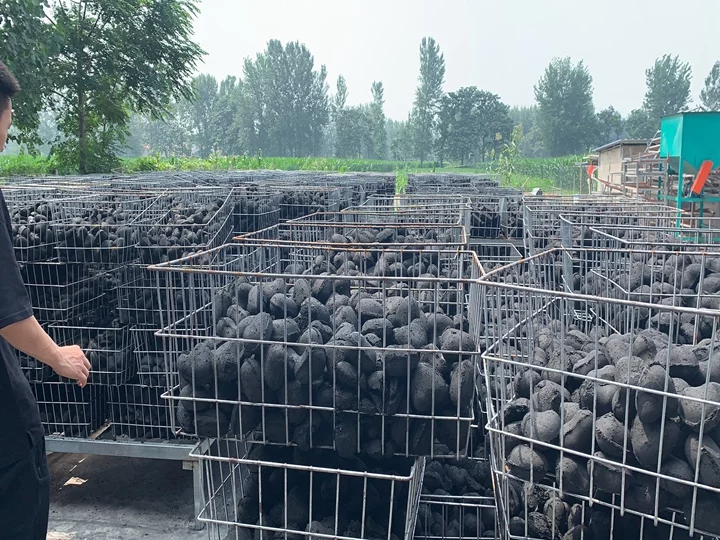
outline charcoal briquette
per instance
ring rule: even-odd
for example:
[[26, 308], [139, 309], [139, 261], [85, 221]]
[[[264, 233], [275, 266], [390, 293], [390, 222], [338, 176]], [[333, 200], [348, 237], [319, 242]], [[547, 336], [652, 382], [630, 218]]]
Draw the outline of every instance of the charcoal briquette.
[[[720, 487], [720, 449], [713, 439], [706, 432], [703, 436], [702, 445], [700, 449], [699, 470], [699, 478], [701, 483], [714, 487]], [[684, 448], [687, 461], [690, 466], [694, 471], [698, 463], [699, 436], [692, 434], [686, 439]]]
[[[611, 494], [621, 494], [623, 490], [623, 473], [625, 478], [625, 489], [632, 483], [633, 476], [631, 471], [623, 469], [620, 463], [616, 464], [618, 465], [605, 463], [594, 459], [587, 462], [587, 469], [588, 475], [592, 474], [594, 485], [599, 489]], [[611, 457], [599, 451], [592, 454], [596, 458], [614, 461]]]
[[[696, 432], [700, 430], [701, 422], [706, 432], [711, 431], [720, 425], [720, 383], [710, 382], [706, 385], [685, 388], [680, 395], [679, 406], [680, 417], [684, 424]], [[706, 400], [712, 403], [705, 403], [683, 399], [681, 397], [689, 397]]]
[[561, 407], [564, 401], [570, 401], [570, 393], [563, 387], [555, 382], [548, 380], [542, 380], [536, 384], [534, 392], [531, 399], [534, 410], [541, 412], [549, 410], [553, 410], [559, 413]]
[[530, 369], [526, 369], [517, 373], [514, 378], [514, 390], [517, 395], [524, 398], [530, 399], [535, 387], [541, 382], [541, 375], [536, 371]]
[[582, 452], [588, 452], [591, 446], [593, 437], [593, 421], [594, 417], [591, 411], [585, 409], [581, 409], [568, 421], [562, 426], [561, 437], [563, 447]]
[[[435, 370], [430, 365], [423, 363], [419, 363], [412, 376], [411, 383], [411, 397], [413, 406], [416, 412], [423, 413], [429, 413], [439, 410], [446, 405], [449, 399], [449, 389], [445, 380], [440, 373]], [[433, 410], [433, 403], [435, 407]]]
[[545, 456], [529, 446], [525, 444], [520, 444], [512, 449], [509, 454], [507, 459], [507, 463], [512, 474], [524, 480], [530, 480], [532, 475], [534, 481], [538, 481], [542, 479], [548, 471], [549, 465]]
[[[677, 399], [659, 394], [637, 391], [636, 394], [636, 412], [638, 417], [642, 422], [649, 423], [657, 422], [662, 417], [663, 411], [663, 406], [666, 406], [665, 413], [668, 417], [673, 417], [677, 415], [678, 406]], [[662, 391], [666, 394], [675, 394], [675, 389], [673, 380], [668, 376], [664, 368], [659, 365], [653, 364], [644, 368], [638, 381], [639, 386], [646, 389]]]
[[[273, 333], [273, 319], [269, 313], [265, 312], [247, 318], [250, 320], [243, 333], [243, 338], [247, 340], [262, 341], [269, 341]], [[247, 342], [245, 345], [246, 354], [253, 354], [261, 345], [256, 342]]]
[[[667, 459], [671, 454], [678, 442], [681, 434], [680, 429], [676, 423], [669, 420], [664, 420], [664, 430], [662, 441], [660, 435], [661, 424], [645, 424], [636, 417], [633, 421], [630, 436], [634, 455], [641, 465], [652, 470], [657, 467], [659, 458]], [[662, 456], [658, 455], [662, 446]]]
[[243, 344], [237, 341], [228, 341], [216, 348], [214, 358], [215, 370], [217, 374], [218, 381], [224, 383], [238, 382], [238, 375], [243, 354]]
[[240, 372], [241, 388], [243, 393], [248, 400], [255, 403], [262, 403], [262, 372], [260, 364], [253, 356], [245, 360], [240, 368]]
[[298, 314], [298, 307], [293, 298], [289, 297], [284, 293], [276, 293], [270, 298], [269, 309], [270, 314], [276, 319], [294, 319]]
[[626, 443], [624, 441], [626, 431], [622, 422], [617, 419], [613, 413], [607, 413], [596, 420], [595, 433], [595, 437], [597, 445], [603, 452], [609, 456], [617, 458], [622, 458], [624, 445], [627, 451], [631, 449], [630, 437], [628, 433], [628, 439]]

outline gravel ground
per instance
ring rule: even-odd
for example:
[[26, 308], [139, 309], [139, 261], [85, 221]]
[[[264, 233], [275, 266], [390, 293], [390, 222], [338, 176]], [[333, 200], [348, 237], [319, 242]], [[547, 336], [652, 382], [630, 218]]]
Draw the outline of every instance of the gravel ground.
[[52, 478], [50, 520], [48, 540], [116, 540], [120, 538], [124, 540], [191, 540], [207, 538], [207, 532], [192, 530], [190, 525], [194, 522], [192, 472], [183, 470], [180, 462], [170, 461], [69, 454], [52, 454], [48, 456]]

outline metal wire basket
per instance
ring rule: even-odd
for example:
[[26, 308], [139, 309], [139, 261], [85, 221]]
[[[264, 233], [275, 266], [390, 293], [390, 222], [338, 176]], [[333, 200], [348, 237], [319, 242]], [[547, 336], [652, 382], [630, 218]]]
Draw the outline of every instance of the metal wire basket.
[[21, 266], [21, 274], [36, 318], [41, 322], [83, 323], [88, 314], [99, 308], [103, 303], [109, 277], [108, 273], [88, 266], [56, 262], [43, 262], [41, 263], [28, 263]]
[[253, 185], [233, 189], [233, 196], [235, 203], [233, 214], [233, 234], [250, 233], [270, 227], [279, 223], [281, 218], [281, 211], [280, 204], [283, 199], [282, 193], [277, 190], [266, 190]]
[[293, 219], [317, 212], [338, 212], [352, 205], [353, 196], [352, 189], [345, 187], [327, 187], [314, 185], [312, 186], [296, 186], [288, 189], [288, 186], [284, 186], [282, 202], [280, 204], [280, 220], [286, 220]]
[[[407, 223], [425, 223], [459, 225], [464, 225], [470, 221], [470, 206], [465, 203], [439, 203], [433, 204], [409, 206], [394, 208], [367, 208], [362, 206], [347, 208], [341, 212], [342, 221], [349, 223], [396, 223], [400, 224]], [[315, 220], [319, 217], [335, 220], [336, 216], [327, 214], [320, 216], [299, 218], [299, 220]]]
[[50, 334], [58, 345], [62, 346], [78, 344], [92, 365], [90, 379], [93, 384], [104, 385], [118, 385], [123, 384], [135, 374], [129, 330], [127, 326], [118, 328], [100, 327], [78, 327], [53, 324], [49, 326]]
[[[557, 494], [687, 531], [715, 535], [719, 532], [714, 516], [720, 496], [719, 484], [714, 478], [715, 427], [719, 422], [720, 389], [715, 366], [720, 360], [717, 340], [720, 317], [720, 253], [577, 248], [556, 250], [533, 267], [534, 283], [519, 286], [517, 274], [524, 264], [523, 260], [484, 275], [480, 281], [488, 336], [487, 349], [483, 356], [488, 397], [488, 428], [492, 445], [493, 467], [501, 482], [500, 496], [506, 521], [519, 516], [525, 525], [542, 523], [552, 529], [552, 520], [529, 515], [535, 510], [518, 498], [514, 503], [508, 482], [540, 484]], [[572, 261], [583, 261], [585, 271], [576, 276], [583, 293], [551, 290], [543, 280], [542, 262], [563, 259], [564, 275]], [[513, 537], [520, 537], [517, 522], [509, 524]]]
[[[151, 267], [156, 271], [173, 275], [173, 287], [213, 292], [206, 305], [188, 303], [183, 309], [173, 304], [174, 290], [168, 290], [170, 310], [160, 335], [166, 338], [168, 356], [178, 360], [179, 379], [166, 396], [178, 405], [179, 424], [190, 433], [221, 437], [229, 430], [233, 413], [240, 423], [232, 426], [237, 437], [253, 431], [257, 442], [337, 449], [342, 454], [465, 455], [473, 414], [475, 345], [481, 334], [476, 282], [480, 269], [472, 252], [436, 249], [391, 251], [403, 267], [391, 267], [390, 252], [359, 246], [334, 249], [327, 245], [231, 244], [175, 262]], [[352, 275], [326, 274], [328, 261], [356, 258]], [[211, 341], [192, 322], [209, 318], [215, 320]], [[219, 403], [229, 410], [207, 413], [207, 406]], [[253, 322], [271, 325], [257, 335]], [[416, 277], [408, 277], [408, 268], [419, 270]]]
[[339, 217], [337, 221], [323, 219], [326, 214], [313, 214], [319, 219], [315, 222], [309, 219], [293, 220], [253, 233], [234, 237], [235, 241], [263, 242], [263, 241], [306, 244], [310, 243], [363, 245], [389, 248], [399, 246], [420, 247], [444, 246], [449, 249], [453, 248], [464, 249], [468, 243], [465, 227], [461, 225], [433, 224], [429, 223], [347, 223], [342, 221], [342, 213], [330, 214]]
[[228, 189], [207, 189], [201, 190], [183, 190], [170, 192], [160, 199], [148, 210], [153, 217], [158, 215], [158, 209], [162, 215], [159, 219], [148, 218], [138, 225], [138, 238], [137, 246], [142, 264], [152, 264], [177, 259], [189, 253], [206, 249], [226, 242], [232, 233], [234, 201]]
[[112, 386], [108, 387], [108, 408], [114, 437], [120, 437], [124, 436], [134, 439], [157, 439], [166, 440], [175, 438], [171, 426], [171, 408], [169, 402], [161, 398], [162, 390], [156, 387], [149, 387], [138, 384], [124, 384], [126, 385]]
[[163, 388], [167, 388], [172, 384], [172, 380], [177, 380], [177, 366], [173, 359], [166, 359], [165, 350], [162, 338], [155, 335], [156, 329], [132, 328], [130, 332], [134, 346], [134, 352], [137, 368], [137, 373], [140, 384], [144, 386]]
[[198, 519], [207, 524], [210, 537], [242, 539], [280, 535], [289, 537], [336, 538], [341, 540], [398, 538], [408, 540], [413, 539], [425, 459], [394, 458], [380, 461], [355, 459], [347, 460], [330, 451], [297, 452], [291, 449], [256, 447], [246, 455], [244, 446], [236, 441], [218, 440], [205, 453], [194, 450], [190, 453], [202, 462], [207, 500]]
[[106, 393], [104, 388], [95, 385], [89, 384], [82, 388], [75, 383], [51, 382], [30, 384], [38, 404], [41, 422], [47, 435], [87, 438], [105, 422]]

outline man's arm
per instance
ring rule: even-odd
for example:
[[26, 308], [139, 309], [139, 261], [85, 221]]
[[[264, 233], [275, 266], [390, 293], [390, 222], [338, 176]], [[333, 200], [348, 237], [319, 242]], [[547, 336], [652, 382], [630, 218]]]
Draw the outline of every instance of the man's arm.
[[6, 340], [10, 345], [23, 352], [50, 366], [55, 372], [64, 377], [76, 380], [81, 387], [86, 385], [91, 365], [80, 348], [76, 346], [59, 347], [38, 323], [34, 315], [0, 329], [0, 336]]

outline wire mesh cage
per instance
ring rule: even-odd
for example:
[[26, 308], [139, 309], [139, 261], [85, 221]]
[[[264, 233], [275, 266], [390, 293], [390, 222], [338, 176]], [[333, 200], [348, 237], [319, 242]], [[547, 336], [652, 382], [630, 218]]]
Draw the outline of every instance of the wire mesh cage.
[[235, 203], [233, 211], [233, 234], [250, 233], [270, 227], [279, 223], [281, 218], [281, 210], [280, 205], [283, 199], [282, 193], [278, 190], [271, 189], [269, 190], [253, 185], [234, 188], [233, 195]]
[[420, 249], [425, 246], [444, 246], [448, 249], [454, 247], [461, 249], [465, 248], [468, 242], [465, 226], [459, 225], [420, 223], [347, 223], [342, 221], [342, 214], [334, 213], [338, 220], [327, 220], [323, 219], [326, 214], [313, 214], [319, 218], [316, 222], [310, 219], [293, 220], [253, 233], [235, 237], [234, 241], [299, 243], [352, 244], [372, 245], [389, 247], [396, 246], [406, 246]]
[[348, 187], [329, 187], [313, 185], [314, 186], [284, 186], [282, 202], [280, 204], [280, 220], [286, 220], [293, 219], [317, 212], [338, 212], [352, 205], [353, 196], [352, 189]]
[[199, 190], [180, 190], [174, 191], [161, 198], [148, 210], [153, 217], [162, 214], [158, 220], [148, 218], [138, 225], [138, 239], [137, 247], [142, 265], [164, 262], [182, 257], [192, 252], [210, 248], [223, 243], [229, 239], [234, 225], [233, 218], [234, 202], [231, 194], [225, 189], [206, 189]]
[[[639, 249], [651, 249], [660, 248], [666, 250], [688, 249], [693, 250], [710, 250], [717, 249], [720, 244], [720, 220], [713, 218], [703, 218], [711, 226], [702, 228], [682, 227], [642, 226], [636, 225], [630, 228], [624, 226], [606, 225], [599, 227], [591, 227], [581, 235], [588, 241], [589, 247], [617, 249], [624, 247]], [[563, 239], [563, 247], [572, 247], [577, 244], [576, 235], [570, 236], [567, 231], [561, 230], [561, 235]], [[560, 227], [569, 228], [563, 217]]]
[[91, 383], [101, 385], [121, 385], [134, 375], [134, 365], [129, 330], [127, 326], [117, 328], [103, 327], [80, 327], [52, 324], [48, 327], [50, 335], [58, 345], [64, 346], [77, 344], [82, 349], [92, 366], [90, 377]]
[[166, 359], [163, 338], [156, 336], [156, 329], [131, 328], [131, 336], [133, 341], [135, 358], [137, 366], [137, 373], [140, 384], [144, 386], [166, 388], [170, 386], [173, 380], [177, 380], [177, 365], [173, 358]]
[[75, 383], [52, 382], [30, 384], [38, 404], [41, 422], [45, 431], [46, 435], [87, 438], [105, 422], [106, 397], [104, 388], [95, 385], [89, 384], [82, 388]]
[[[383, 208], [349, 207], [341, 212], [342, 221], [349, 223], [422, 223], [464, 225], [470, 221], [470, 210], [469, 205], [462, 203], [437, 203], [439, 204], [417, 205], [413, 207]], [[310, 221], [318, 218], [331, 221], [337, 219], [336, 215], [327, 213], [317, 216], [306, 216], [295, 221]]]
[[150, 387], [137, 384], [125, 384], [107, 387], [108, 395], [108, 407], [113, 435], [117, 437], [128, 437], [134, 439], [156, 439], [167, 440], [175, 438], [171, 426], [171, 408], [169, 402], [161, 398], [162, 390], [157, 387]]
[[522, 238], [524, 230], [523, 211], [523, 196], [521, 191], [518, 193], [504, 193], [500, 195], [500, 218], [501, 236], [508, 239]]
[[11, 226], [15, 256], [18, 262], [28, 262], [52, 260], [57, 257], [55, 249], [57, 241], [52, 225], [55, 221], [63, 221], [65, 217], [63, 202], [71, 197], [66, 193], [56, 189], [10, 189], [4, 188], [4, 195], [11, 219]]
[[162, 295], [158, 295], [158, 288], [163, 286], [157, 282], [156, 276], [149, 272], [145, 266], [137, 265], [127, 265], [120, 270], [120, 282], [118, 294], [118, 305], [119, 317], [121, 324], [142, 328], [160, 329], [162, 323], [160, 313], [161, 306], [160, 299]]
[[487, 174], [483, 175], [448, 173], [420, 173], [418, 174], [408, 174], [408, 182], [406, 190], [409, 193], [415, 193], [446, 192], [450, 189], [455, 188], [495, 188], [499, 186], [499, 175]]
[[598, 202], [595, 206], [587, 204], [556, 203], [549, 205], [527, 203], [524, 208], [525, 248], [529, 255], [560, 246], [561, 217], [573, 224], [573, 236], [578, 238], [577, 243], [586, 247], [590, 245], [582, 235], [587, 233], [589, 227], [615, 226], [636, 227], [677, 227], [680, 221], [690, 221], [690, 225], [696, 220], [676, 209], [643, 201], [621, 202]]
[[139, 241], [136, 224], [147, 209], [157, 201], [157, 195], [150, 193], [131, 193], [125, 194], [124, 193], [99, 194], [70, 200], [63, 203], [65, 218], [62, 222], [53, 222], [52, 227], [57, 244], [55, 248], [60, 262], [106, 264], [122, 264], [132, 261], [137, 255], [135, 244]]
[[486, 448], [484, 428], [473, 426], [471, 432], [471, 451], [466, 458], [457, 459], [451, 458], [427, 459], [426, 463], [414, 538], [437, 539], [488, 538], [500, 538], [497, 521], [493, 479], [489, 462], [489, 447]]
[[314, 450], [307, 452], [284, 448], [256, 446], [246, 455], [240, 442], [219, 440], [204, 453], [194, 450], [190, 453], [201, 460], [206, 493], [206, 502], [199, 516], [199, 521], [207, 523], [210, 538], [242, 539], [271, 537], [306, 538], [368, 539], [387, 540], [392, 538], [412, 540], [417, 515], [424, 463], [424, 459], [391, 458], [378, 461], [369, 459], [343, 459], [332, 451]]
[[111, 277], [106, 271], [89, 266], [56, 262], [43, 262], [22, 264], [20, 272], [36, 317], [40, 322], [73, 322], [80, 323], [86, 321], [105, 302], [104, 295], [110, 286], [109, 281]]
[[[208, 437], [223, 437], [231, 428], [231, 418], [236, 417], [235, 437], [254, 433], [253, 442], [339, 450], [342, 455], [466, 455], [473, 413], [475, 360], [478, 356], [477, 341], [482, 333], [475, 280], [481, 271], [472, 252], [435, 249], [370, 250], [362, 246], [337, 248], [317, 245], [243, 244], [231, 244], [173, 263], [152, 267], [160, 273], [169, 273], [182, 279], [181, 289], [211, 291], [213, 297], [204, 305], [188, 303], [183, 310], [171, 302], [161, 335], [166, 337], [167, 357], [177, 359], [179, 377], [166, 396], [177, 404], [177, 421], [186, 432]], [[214, 321], [212, 339], [196, 330], [191, 322], [209, 317]]]
[[514, 244], [507, 242], [485, 242], [483, 240], [470, 242], [468, 249], [476, 253], [479, 262], [486, 273], [500, 267], [520, 260], [523, 257], [518, 249]]
[[564, 275], [573, 260], [583, 261], [584, 271], [572, 277], [583, 293], [551, 290], [543, 280], [542, 264], [530, 268], [536, 282], [518, 286], [517, 271], [523, 260], [481, 277], [484, 314], [493, 322], [485, 325], [488, 341], [483, 358], [488, 395], [488, 409], [493, 468], [499, 479], [501, 505], [513, 538], [529, 535], [520, 526], [535, 529], [530, 537], [539, 537], [535, 526], [546, 527], [549, 534], [566, 533], [546, 516], [541, 518], [520, 494], [531, 485], [542, 485], [556, 495], [599, 506], [607, 516], [612, 510], [677, 530], [714, 536], [720, 532], [714, 516], [720, 497], [719, 482], [714, 478], [720, 385], [716, 380], [720, 351], [717, 341], [720, 316], [720, 255], [708, 252], [577, 248], [543, 258], [547, 261], [564, 259]]

